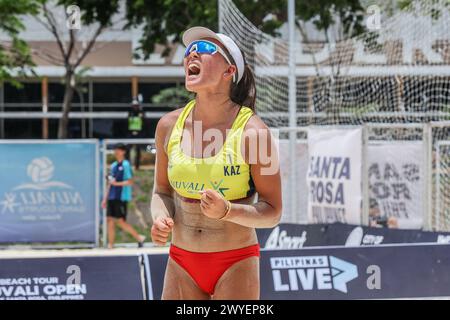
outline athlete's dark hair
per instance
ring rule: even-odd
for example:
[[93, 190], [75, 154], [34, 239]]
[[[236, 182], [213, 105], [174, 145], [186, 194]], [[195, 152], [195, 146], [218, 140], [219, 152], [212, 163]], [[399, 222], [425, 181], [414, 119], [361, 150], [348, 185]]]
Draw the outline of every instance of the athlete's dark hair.
[[241, 79], [237, 84], [233, 83], [231, 84], [230, 97], [232, 101], [241, 106], [245, 106], [250, 108], [255, 113], [256, 92], [256, 88], [254, 75], [252, 70], [246, 62], [245, 56], [241, 49], [244, 60], [245, 70], [244, 68], [244, 73]]

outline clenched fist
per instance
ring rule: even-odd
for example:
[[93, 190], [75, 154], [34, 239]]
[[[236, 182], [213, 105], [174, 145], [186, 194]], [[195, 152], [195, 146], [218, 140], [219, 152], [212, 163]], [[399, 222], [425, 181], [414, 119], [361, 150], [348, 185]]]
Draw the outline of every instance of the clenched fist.
[[216, 191], [209, 189], [200, 192], [201, 194], [201, 200], [200, 205], [202, 213], [206, 216], [210, 218], [216, 219], [220, 219], [224, 217], [228, 210], [229, 202], [224, 198]]
[[164, 217], [160, 217], [155, 220], [151, 229], [151, 237], [153, 242], [158, 245], [165, 245], [167, 242], [171, 231], [172, 231], [174, 224], [174, 222], [172, 218]]

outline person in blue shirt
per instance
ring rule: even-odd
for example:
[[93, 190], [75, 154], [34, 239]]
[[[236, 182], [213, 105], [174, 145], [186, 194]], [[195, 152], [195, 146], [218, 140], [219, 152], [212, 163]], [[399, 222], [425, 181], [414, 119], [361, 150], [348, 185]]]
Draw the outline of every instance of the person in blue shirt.
[[138, 247], [142, 247], [146, 237], [139, 234], [130, 224], [126, 222], [128, 202], [132, 200], [132, 193], [133, 175], [131, 166], [128, 160], [125, 159], [127, 149], [125, 145], [119, 142], [114, 148], [114, 153], [116, 160], [111, 166], [110, 173], [108, 177], [108, 184], [104, 198], [102, 202], [102, 207], [107, 209], [108, 241], [108, 248], [113, 248], [115, 237], [115, 228], [116, 224], [123, 230], [135, 238], [138, 243]]

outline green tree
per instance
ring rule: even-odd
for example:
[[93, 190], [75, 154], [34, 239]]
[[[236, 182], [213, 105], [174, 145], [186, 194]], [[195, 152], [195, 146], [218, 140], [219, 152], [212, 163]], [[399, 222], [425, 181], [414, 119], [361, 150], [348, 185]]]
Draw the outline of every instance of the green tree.
[[[35, 16], [53, 36], [58, 46], [58, 54], [50, 53], [44, 48], [35, 52], [42, 58], [65, 67], [65, 73], [63, 81], [65, 85], [65, 92], [62, 107], [62, 117], [59, 124], [58, 133], [58, 138], [67, 138], [68, 117], [71, 107], [71, 101], [76, 89], [77, 70], [87, 55], [91, 53], [99, 36], [113, 26], [122, 28], [121, 22], [124, 28], [142, 27], [143, 34], [140, 43], [140, 50], [146, 57], [154, 51], [156, 44], [166, 45], [165, 55], [169, 52], [170, 46], [179, 42], [183, 31], [190, 26], [201, 25], [218, 30], [218, 17], [217, 0], [126, 0], [126, 15], [115, 20], [120, 12], [120, 0], [79, 0], [75, 3], [80, 9], [82, 30], [87, 29], [92, 31], [89, 38], [80, 39], [78, 30], [66, 27], [66, 23], [59, 23], [54, 12], [62, 12], [66, 21], [71, 15], [65, 9], [73, 4], [73, 0], [29, 0], [29, 2], [37, 5], [39, 13]], [[319, 17], [316, 26], [320, 29], [327, 30], [333, 23], [337, 14], [343, 24], [346, 34], [351, 35], [359, 33], [361, 18], [355, 14], [361, 7], [358, 0], [302, 0], [297, 2], [297, 15], [300, 20], [306, 21]], [[286, 22], [287, 0], [235, 0], [234, 2], [249, 20], [260, 29], [267, 33], [276, 35], [279, 27]], [[17, 0], [16, 2], [26, 2], [26, 0]]]
[[[297, 19], [296, 24], [302, 36], [303, 43], [314, 43], [317, 39], [311, 39], [310, 34], [311, 28], [307, 29], [307, 23], [312, 23], [317, 31], [322, 33], [325, 40], [323, 45], [327, 47], [329, 53], [339, 49], [333, 48], [334, 43], [343, 43], [367, 31], [364, 22], [364, 17], [365, 9], [361, 4], [360, 0], [323, 0], [311, 1], [303, 0], [301, 1], [296, 1], [296, 11]], [[350, 62], [351, 56], [344, 54], [331, 54], [327, 62], [320, 62], [316, 60], [316, 54], [312, 52], [313, 64], [315, 68], [317, 78], [323, 89], [322, 94], [326, 102], [325, 111], [328, 115], [327, 121], [331, 123], [338, 123], [342, 107], [342, 95], [339, 88], [342, 76], [342, 67]], [[325, 76], [321, 75], [321, 67], [325, 64], [330, 68], [331, 72]], [[377, 36], [367, 33], [365, 42], [376, 41]], [[332, 33], [333, 38], [329, 37]], [[313, 112], [316, 110], [309, 110]]]
[[[144, 57], [153, 52], [156, 44], [165, 45], [168, 51], [171, 45], [180, 41], [182, 32], [188, 28], [197, 25], [218, 29], [218, 0], [128, 0], [127, 5], [127, 19], [130, 25], [143, 27], [143, 34], [140, 44]], [[323, 32], [325, 39], [325, 45], [330, 47], [334, 41], [338, 42], [347, 40], [366, 31], [364, 24], [364, 9], [359, 0], [296, 0], [296, 25], [302, 35], [302, 41], [306, 43], [310, 42], [309, 32], [311, 28], [306, 28], [306, 23], [312, 23], [315, 27], [314, 33]], [[268, 34], [278, 35], [277, 31], [287, 20], [287, 6], [288, 0], [233, 0], [234, 3], [245, 16], [259, 29]], [[330, 62], [333, 72], [329, 78], [328, 93], [330, 100], [328, 111], [333, 112], [338, 100], [335, 86], [341, 72], [340, 68], [343, 63], [342, 56], [334, 59]], [[316, 72], [319, 77], [320, 64], [315, 62]], [[329, 37], [331, 30], [334, 34], [333, 40]], [[249, 54], [250, 60], [253, 54]]]
[[438, 19], [441, 15], [444, 9], [448, 10], [450, 7], [450, 0], [425, 0], [420, 2], [413, 0], [399, 0], [397, 4], [400, 9], [404, 11], [413, 11], [414, 9], [422, 11], [422, 14], [430, 15], [434, 19]]
[[29, 67], [33, 65], [29, 48], [25, 41], [21, 40], [19, 36], [21, 31], [26, 29], [20, 19], [20, 15], [36, 13], [37, 7], [35, 3], [27, 0], [0, 0], [0, 31], [3, 35], [4, 41], [0, 42], [0, 81], [10, 81], [16, 84], [19, 84], [13, 77], [13, 73], [17, 70], [20, 75], [24, 75], [27, 67]]
[[[143, 26], [143, 33], [140, 43], [142, 51], [146, 57], [153, 52], [156, 44], [165, 45], [167, 49], [165, 53], [169, 52], [170, 45], [179, 42], [183, 31], [192, 26], [200, 25], [218, 30], [218, 0], [127, 0], [127, 14], [128, 26]], [[326, 31], [338, 21], [342, 23], [342, 33], [343, 37], [356, 35], [364, 31], [363, 22], [363, 9], [359, 0], [296, 0], [296, 12], [298, 21], [303, 22], [314, 20], [315, 27], [322, 31]], [[268, 34], [277, 35], [277, 30], [287, 19], [287, 0], [235, 0], [233, 1], [242, 13], [259, 29]], [[299, 29], [302, 24], [298, 24]]]
[[[305, 26], [305, 22], [312, 22], [317, 30], [323, 33], [325, 40], [325, 45], [329, 46], [334, 42], [339, 42], [344, 41], [361, 34], [366, 31], [364, 24], [364, 9], [360, 3], [360, 0], [327, 0], [309, 1], [304, 0], [300, 1], [296, 1], [297, 26], [301, 33], [303, 42], [310, 43], [310, 36]], [[341, 61], [334, 61], [336, 65], [335, 75], [338, 76], [340, 72], [339, 67]], [[333, 29], [334, 39], [330, 39], [330, 30]]]
[[[47, 30], [53, 36], [58, 48], [58, 52], [51, 52], [45, 48], [34, 48], [33, 53], [55, 65], [63, 66], [65, 70], [63, 81], [65, 88], [62, 106], [62, 116], [59, 123], [58, 130], [58, 138], [67, 138], [69, 117], [69, 113], [71, 109], [72, 99], [77, 89], [77, 78], [78, 80], [77, 70], [87, 55], [93, 51], [97, 40], [99, 36], [111, 27], [119, 25], [123, 22], [123, 17], [119, 17], [120, 9], [120, 0], [78, 0], [75, 2], [72, 0], [36, 0], [38, 11], [35, 17]], [[66, 21], [74, 22], [79, 14], [80, 20], [80, 29], [70, 28]], [[72, 10], [66, 10], [75, 3], [79, 7], [80, 11]]]
[[[162, 54], [168, 54], [171, 45], [180, 42], [183, 31], [190, 27], [199, 25], [207, 27], [213, 30], [218, 30], [218, 0], [127, 0], [127, 13], [128, 27], [133, 26], [142, 26], [143, 35], [140, 41], [140, 48], [145, 57], [154, 51], [156, 43], [166, 46], [166, 51]], [[257, 1], [241, 0], [233, 1], [252, 23], [265, 32], [272, 34], [276, 33], [277, 28], [281, 26], [286, 16], [286, 0], [261, 0]]]
[[162, 104], [162, 103], [176, 106], [187, 103], [187, 102], [195, 97], [193, 93], [186, 90], [184, 86], [177, 86], [174, 87], [163, 89], [156, 95], [152, 97], [152, 103], [158, 104]]

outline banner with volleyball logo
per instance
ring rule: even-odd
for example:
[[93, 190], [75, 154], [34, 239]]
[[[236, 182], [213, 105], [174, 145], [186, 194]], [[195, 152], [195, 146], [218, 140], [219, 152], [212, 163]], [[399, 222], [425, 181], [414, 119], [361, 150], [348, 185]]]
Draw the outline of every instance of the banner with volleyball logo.
[[395, 227], [406, 229], [419, 229], [423, 227], [424, 205], [426, 202], [426, 191], [424, 173], [425, 164], [424, 155], [426, 152], [424, 143], [420, 141], [408, 142], [402, 141], [397, 143], [391, 142], [387, 143], [379, 142], [368, 146], [369, 179], [370, 191], [370, 209], [369, 213], [372, 220], [383, 219], [389, 219], [391, 225]]
[[361, 160], [362, 154], [362, 129], [345, 129], [311, 128], [308, 131], [308, 170], [307, 174], [308, 190], [308, 223], [328, 223], [339, 222], [353, 224], [361, 224], [361, 211], [362, 187], [361, 176], [362, 164]]
[[65, 143], [61, 142], [43, 143], [15, 143], [10, 141], [0, 143], [0, 170], [1, 174], [0, 193], [0, 243], [35, 242], [95, 242], [97, 238], [97, 218], [98, 214], [97, 187], [97, 142], [85, 142]]

